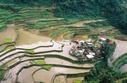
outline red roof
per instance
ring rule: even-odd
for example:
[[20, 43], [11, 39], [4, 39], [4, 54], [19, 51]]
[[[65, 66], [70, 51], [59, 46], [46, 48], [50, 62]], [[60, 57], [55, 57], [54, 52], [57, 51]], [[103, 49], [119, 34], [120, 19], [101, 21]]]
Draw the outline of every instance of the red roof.
[[108, 43], [110, 45], [114, 44], [112, 43], [114, 42], [110, 40]]

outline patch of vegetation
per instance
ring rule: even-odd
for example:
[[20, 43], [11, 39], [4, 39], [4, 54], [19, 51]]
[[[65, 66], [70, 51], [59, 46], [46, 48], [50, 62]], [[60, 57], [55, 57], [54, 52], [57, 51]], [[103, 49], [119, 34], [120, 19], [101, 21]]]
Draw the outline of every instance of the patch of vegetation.
[[42, 20], [44, 21], [40, 21], [33, 23], [27, 23], [27, 27], [30, 29], [41, 29], [50, 27], [57, 26], [61, 24], [63, 24], [63, 23], [59, 21], [55, 21], [45, 20], [46, 21]]
[[110, 56], [112, 56], [113, 53], [115, 48], [115, 43], [111, 46], [107, 44], [109, 43], [104, 43], [104, 44], [103, 48], [105, 48], [101, 50], [102, 52], [102, 54], [101, 54], [103, 58], [95, 64], [95, 65], [85, 78], [86, 82], [89, 83], [113, 83], [120, 78], [121, 78], [122, 74], [119, 72], [114, 71], [111, 67], [108, 66], [108, 62], [107, 61]]
[[15, 48], [14, 46], [10, 46], [6, 48], [5, 51], [8, 50]]
[[85, 24], [86, 25], [90, 26], [95, 28], [102, 27], [102, 28], [106, 26], [111, 26], [111, 24], [107, 21], [103, 21], [99, 22], [93, 22]]
[[42, 68], [48, 70], [50, 70], [52, 66], [53, 65], [46, 64], [44, 60], [35, 60], [31, 61], [33, 65], [34, 64], [42, 65]]
[[47, 65], [45, 65], [41, 67], [47, 70], [50, 70], [52, 67], [52, 65], [45, 64]]
[[118, 80], [117, 80], [113, 83], [126, 83], [127, 81], [127, 73], [123, 73]]
[[124, 83], [124, 79], [125, 81], [127, 77], [127, 73], [121, 73], [117, 71], [114, 71], [113, 68], [107, 66], [107, 65], [103, 60], [99, 62], [95, 65], [94, 69], [93, 67], [92, 69], [85, 78], [86, 82], [89, 83]]
[[6, 24], [3, 22], [1, 22], [0, 25], [0, 31], [2, 31], [6, 28]]
[[81, 83], [81, 80], [74, 80], [74, 82], [72, 83]]
[[18, 12], [18, 16], [19, 14], [22, 18], [22, 20], [28, 21], [32, 20], [36, 20], [46, 18], [53, 18], [52, 13], [48, 11], [48, 7], [47, 9], [43, 7], [39, 8], [40, 7], [33, 7], [31, 10], [31, 7], [26, 7], [22, 9]]
[[1, 66], [0, 68], [0, 79], [1, 81], [4, 77], [5, 71]]
[[111, 44], [106, 45], [105, 50], [106, 55], [107, 53], [107, 58], [108, 58], [112, 56], [116, 48], [116, 43], [114, 42]]
[[25, 51], [30, 53], [34, 53], [34, 49], [26, 49]]
[[69, 0], [70, 1], [66, 0], [62, 1], [58, 0], [55, 0], [56, 7], [55, 14], [56, 16], [67, 17], [89, 17], [93, 16], [91, 17], [96, 17], [100, 16], [108, 18], [110, 22], [113, 26], [119, 27], [120, 29], [123, 28], [121, 29], [126, 29], [127, 19], [126, 20], [127, 15], [126, 6], [127, 1], [125, 0], [105, 0], [107, 1], [99, 0], [77, 0], [79, 1]]
[[54, 38], [58, 36], [59, 34], [60, 36], [60, 32], [59, 31], [56, 31], [52, 32], [48, 35], [53, 38]]
[[113, 66], [114, 70], [119, 71], [119, 70], [121, 67], [122, 66], [127, 63], [127, 53], [122, 55], [113, 62]]
[[9, 43], [14, 41], [10, 38], [6, 38], [2, 41], [4, 41], [4, 43]]
[[2, 22], [7, 23], [18, 19], [15, 19], [20, 17], [21, 16], [16, 13], [11, 12], [10, 10], [0, 9], [0, 17], [1, 15], [0, 19]]
[[66, 24], [70, 24], [78, 22], [82, 20], [83, 19], [77, 18], [65, 18], [64, 23]]
[[40, 64], [45, 64], [45, 61], [43, 60], [36, 60], [32, 61], [32, 63], [42, 65]]

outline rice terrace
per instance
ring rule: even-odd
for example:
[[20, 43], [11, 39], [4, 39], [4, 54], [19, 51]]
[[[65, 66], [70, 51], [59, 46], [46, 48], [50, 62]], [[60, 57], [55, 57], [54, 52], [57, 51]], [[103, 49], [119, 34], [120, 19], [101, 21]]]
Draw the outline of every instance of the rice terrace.
[[0, 83], [127, 83], [127, 22], [127, 10], [126, 12], [127, 4], [127, 0], [0, 0]]

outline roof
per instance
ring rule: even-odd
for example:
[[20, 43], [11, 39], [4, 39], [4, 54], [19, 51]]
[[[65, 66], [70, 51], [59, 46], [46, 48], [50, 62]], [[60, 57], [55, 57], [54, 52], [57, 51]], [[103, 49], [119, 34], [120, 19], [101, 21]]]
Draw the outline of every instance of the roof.
[[94, 58], [94, 56], [90, 54], [86, 55], [86, 56], [91, 59], [92, 58]]

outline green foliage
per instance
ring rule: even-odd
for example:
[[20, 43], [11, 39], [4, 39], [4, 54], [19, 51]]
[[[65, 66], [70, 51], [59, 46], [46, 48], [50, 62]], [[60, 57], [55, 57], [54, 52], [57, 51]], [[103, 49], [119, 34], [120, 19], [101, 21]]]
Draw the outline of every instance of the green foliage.
[[[97, 5], [98, 7], [97, 3], [94, 2], [96, 0], [93, 0], [93, 2], [91, 0], [87, 1], [89, 0], [60, 0], [62, 1], [58, 0], [54, 0], [54, 1], [56, 4], [56, 9], [55, 14], [58, 16], [73, 17], [77, 17], [75, 16], [79, 17], [83, 17], [83, 15], [92, 16], [98, 15], [98, 13], [100, 13], [98, 9], [96, 8], [98, 8]], [[91, 10], [93, 11], [90, 11]]]
[[122, 68], [120, 67], [127, 63], [127, 53], [122, 55], [113, 62], [113, 66], [114, 70], [120, 71], [119, 70], [119, 68]]
[[[114, 79], [114, 75], [115, 73], [111, 68], [107, 67], [105, 62], [103, 61], [100, 62], [95, 65], [95, 66], [86, 77], [85, 80], [87, 80], [87, 83], [91, 83], [92, 80], [92, 83], [109, 83], [113, 83]], [[100, 77], [101, 77], [101, 78], [100, 79]], [[106, 82], [104, 82], [104, 81], [105, 81]]]
[[107, 21], [103, 21], [99, 22], [95, 22], [91, 23], [93, 22], [86, 24], [84, 24], [95, 28], [101, 27], [110, 26], [111, 26], [109, 22]]
[[81, 83], [81, 80], [74, 80], [74, 82], [72, 83]]
[[116, 48], [116, 44], [115, 41], [112, 45], [108, 44], [106, 46], [105, 50], [105, 54], [107, 54], [107, 58], [111, 57], [113, 54]]
[[125, 73], [121, 73], [117, 71], [114, 71], [113, 68], [108, 67], [105, 62], [106, 61], [101, 60], [103, 61], [98, 62], [95, 66], [96, 67], [92, 68], [92, 70], [87, 74], [89, 75], [86, 75], [85, 79], [87, 83], [123, 83], [123, 81], [127, 78], [127, 74]]
[[34, 60], [30, 62], [33, 64], [43, 65], [42, 66], [41, 65], [42, 69], [50, 70], [52, 66], [53, 65], [46, 64], [44, 60]]
[[[2, 31], [6, 28], [6, 24], [9, 22], [11, 22], [15, 19], [13, 18], [16, 18], [20, 16], [14, 13], [12, 13], [12, 11], [8, 9], [4, 8], [1, 9], [0, 7], [0, 31]], [[6, 7], [6, 6], [5, 5], [5, 7]]]
[[102, 54], [101, 54], [103, 58], [103, 59], [107, 64], [107, 59], [112, 56], [113, 52], [114, 52], [116, 47], [116, 43], [114, 42], [113, 44], [109, 44], [107, 40], [106, 42], [103, 43], [103, 49], [101, 49]]
[[120, 28], [125, 29], [126, 29], [127, 21], [127, 12], [126, 10], [127, 6], [126, 8], [127, 1], [125, 0], [104, 0], [106, 1], [102, 0], [54, 0], [56, 5], [55, 15], [57, 16], [68, 17], [80, 17], [82, 18], [87, 17], [87, 18], [91, 17], [91, 16], [95, 18], [99, 16], [105, 17], [108, 18], [111, 24]]
[[51, 15], [49, 14], [51, 13], [46, 10], [41, 13], [42, 15], [42, 17], [47, 17], [47, 18]]
[[51, 12], [48, 11], [48, 8], [42, 7], [41, 8], [37, 7], [32, 7], [34, 8], [29, 7], [25, 7], [21, 9], [18, 13], [24, 20], [32, 20], [44, 18], [49, 18], [50, 17], [51, 19], [52, 15]]
[[[17, 11], [17, 7], [18, 8], [16, 4], [24, 4], [30, 7], [37, 6], [39, 7], [43, 5], [44, 6], [49, 6], [54, 8], [52, 9], [48, 9], [44, 11], [37, 10], [38, 12], [40, 11], [40, 13], [37, 14], [33, 13], [27, 14], [27, 13], [23, 15], [22, 13], [21, 15], [22, 17], [27, 19], [39, 17], [46, 17], [48, 18], [53, 11], [55, 16], [67, 17], [72, 18], [70, 17], [83, 19], [88, 18], [93, 18], [104, 17], [108, 18], [112, 25], [122, 28], [125, 28], [126, 30], [127, 20], [127, 16], [126, 5], [127, 1], [125, 0], [105, 0], [107, 1], [101, 0], [1, 0], [0, 2], [2, 5], [0, 9], [4, 8], [4, 10], [8, 10], [10, 12], [7, 12], [12, 14], [12, 12], [16, 14], [5, 17], [2, 18], [6, 18], [19, 17], [21, 17], [16, 15]], [[69, 23], [76, 22], [77, 19], [72, 19], [70, 20], [68, 22], [68, 20], [64, 22]], [[21, 5], [19, 5], [23, 8], [25, 6]], [[31, 11], [34, 10], [33, 8]], [[17, 18], [20, 19], [22, 18]]]
[[81, 19], [79, 18], [70, 18], [68, 19], [67, 17], [64, 21], [65, 24], [70, 24], [75, 23], [81, 21]]
[[41, 29], [53, 26], [58, 25], [60, 25], [62, 23], [58, 21], [38, 21], [40, 22], [32, 23], [27, 23], [27, 27], [30, 29]]
[[0, 24], [0, 31], [2, 31], [6, 28], [6, 24], [3, 22], [1, 23]]
[[32, 63], [42, 65], [40, 64], [45, 64], [45, 61], [43, 60], [36, 60], [32, 61]]
[[6, 48], [5, 51], [6, 51], [16, 48], [14, 46], [10, 46]]
[[123, 74], [119, 76], [119, 78], [114, 82], [117, 83], [126, 83], [127, 79], [127, 73], [123, 73]]
[[6, 38], [2, 41], [4, 41], [4, 43], [8, 43], [13, 42], [11, 38]]
[[96, 63], [95, 65], [89, 73], [85, 78], [85, 79], [87, 82], [88, 83], [115, 83], [113, 82], [118, 79], [121, 74], [121, 73], [115, 71], [107, 65], [107, 61], [108, 59], [113, 53], [116, 46], [115, 43], [112, 45], [110, 45], [106, 42], [105, 41], [102, 51], [101, 49], [102, 53], [103, 54], [101, 54], [103, 58], [103, 59]]
[[5, 71], [1, 66], [0, 68], [0, 79], [1, 81], [4, 77]]
[[26, 49], [25, 51], [30, 53], [34, 53], [34, 49]]
[[54, 38], [60, 34], [60, 32], [58, 31], [54, 31], [56, 32], [52, 32], [48, 35], [53, 38]]
[[47, 70], [50, 70], [52, 67], [52, 65], [45, 64], [47, 65], [45, 65], [41, 67]]
[[2, 9], [0, 9], [0, 15], [6, 15], [10, 14], [10, 12], [6, 10]]

